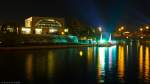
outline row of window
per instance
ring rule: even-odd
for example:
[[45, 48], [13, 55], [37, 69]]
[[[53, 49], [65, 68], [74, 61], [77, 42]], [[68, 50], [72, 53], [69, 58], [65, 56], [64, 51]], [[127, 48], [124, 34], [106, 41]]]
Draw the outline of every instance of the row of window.
[[[35, 34], [39, 34], [50, 33], [54, 33], [58, 31], [57, 29], [49, 29], [46, 31], [42, 30], [44, 29], [36, 28], [35, 30]], [[31, 29], [29, 28], [22, 28], [21, 32], [23, 33], [21, 34], [31, 34]]]

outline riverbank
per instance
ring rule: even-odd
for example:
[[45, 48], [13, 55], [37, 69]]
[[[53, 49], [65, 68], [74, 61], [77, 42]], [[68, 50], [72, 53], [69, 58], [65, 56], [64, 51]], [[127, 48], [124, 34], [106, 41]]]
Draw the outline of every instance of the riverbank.
[[0, 46], [0, 50], [24, 50], [28, 49], [26, 50], [33, 49], [51, 49], [64, 48], [72, 48], [85, 47], [92, 47], [93, 45], [93, 47], [97, 45], [91, 44], [84, 44], [80, 45], [38, 45], [34, 46], [36, 45], [28, 46], [16, 46], [18, 47], [14, 46], [9, 47], [11, 46], [1, 47]]

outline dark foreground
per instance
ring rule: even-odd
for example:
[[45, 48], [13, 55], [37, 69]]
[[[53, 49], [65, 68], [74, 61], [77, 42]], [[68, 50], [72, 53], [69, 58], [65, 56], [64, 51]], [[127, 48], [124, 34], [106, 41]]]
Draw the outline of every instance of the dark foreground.
[[149, 84], [150, 82], [150, 51], [150, 47], [145, 45], [116, 45], [118, 46], [106, 47], [83, 47], [69, 48], [47, 49], [39, 49], [33, 50], [35, 49], [26, 50], [4, 51], [0, 51], [0, 82], [9, 82], [13, 83], [15, 82], [23, 84], [99, 84], [103, 83], [108, 84], [113, 84], [120, 83], [127, 84], [125, 83], [132, 84], [142, 84], [146, 83]]

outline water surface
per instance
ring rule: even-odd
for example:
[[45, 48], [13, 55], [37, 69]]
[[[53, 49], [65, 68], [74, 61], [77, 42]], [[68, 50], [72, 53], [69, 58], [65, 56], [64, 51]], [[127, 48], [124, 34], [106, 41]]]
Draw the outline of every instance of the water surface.
[[104, 84], [102, 83], [109, 84], [119, 83], [123, 84], [128, 83], [133, 84], [131, 83], [137, 84], [150, 83], [150, 47], [145, 45], [116, 45], [118, 46], [106, 47], [90, 47], [74, 48], [52, 49], [27, 50], [9, 51], [0, 51], [0, 81], [18, 81], [24, 84], [76, 84]]

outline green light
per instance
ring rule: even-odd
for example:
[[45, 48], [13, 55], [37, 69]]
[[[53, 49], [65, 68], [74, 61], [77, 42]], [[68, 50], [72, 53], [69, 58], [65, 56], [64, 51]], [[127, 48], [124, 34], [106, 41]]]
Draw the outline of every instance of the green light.
[[98, 41], [101, 43], [106, 43], [108, 41], [105, 39], [103, 39]]

